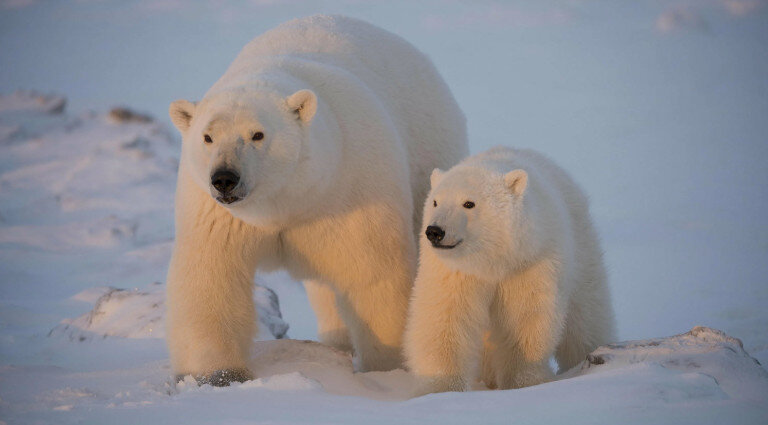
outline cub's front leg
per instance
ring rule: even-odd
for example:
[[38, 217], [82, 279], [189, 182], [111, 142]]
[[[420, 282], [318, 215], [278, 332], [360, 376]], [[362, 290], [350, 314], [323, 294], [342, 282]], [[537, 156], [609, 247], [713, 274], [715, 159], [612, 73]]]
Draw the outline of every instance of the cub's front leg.
[[493, 290], [491, 285], [484, 283], [473, 277], [456, 272], [444, 272], [425, 271], [422, 266], [415, 284], [405, 336], [405, 352], [409, 369], [416, 375], [418, 384], [414, 396], [435, 392], [456, 391], [465, 391], [476, 377], [481, 349], [483, 329], [487, 326], [489, 304]]
[[560, 289], [558, 265], [554, 261], [542, 260], [525, 270], [501, 283], [498, 288], [490, 309], [490, 342], [494, 347], [491, 359], [495, 376], [495, 382], [500, 389], [519, 388], [543, 383], [552, 379], [554, 375], [548, 363], [562, 335], [565, 317], [562, 305], [566, 304]]
[[257, 324], [252, 294], [258, 244], [260, 236], [256, 229], [232, 217], [227, 210], [217, 204], [212, 198], [185, 179], [181, 170], [176, 199], [176, 239], [167, 279], [167, 340], [173, 372], [180, 378], [190, 373], [201, 383], [223, 386], [235, 381], [241, 382], [253, 378], [247, 366], [250, 348]]

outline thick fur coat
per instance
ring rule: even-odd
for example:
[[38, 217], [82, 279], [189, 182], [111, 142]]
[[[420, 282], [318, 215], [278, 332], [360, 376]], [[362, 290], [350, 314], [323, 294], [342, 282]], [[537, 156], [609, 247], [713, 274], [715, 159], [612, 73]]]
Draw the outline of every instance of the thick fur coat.
[[176, 195], [176, 240], [168, 276], [168, 341], [173, 371], [223, 383], [250, 378], [247, 362], [256, 322], [251, 294], [255, 270], [287, 269], [293, 277], [304, 281], [319, 323], [320, 339], [342, 349], [353, 349], [358, 371], [387, 370], [401, 366], [401, 343], [418, 253], [415, 238], [432, 168], [452, 166], [467, 154], [465, 120], [451, 93], [429, 60], [403, 39], [364, 22], [344, 17], [317, 16], [288, 22], [252, 40], [200, 102], [175, 101], [169, 113], [184, 139]]
[[408, 366], [420, 379], [419, 393], [466, 390], [480, 377], [489, 387], [516, 388], [545, 382], [553, 376], [548, 360], [554, 355], [562, 371], [574, 366], [596, 347], [612, 340], [614, 335], [614, 318], [598, 239], [591, 221], [586, 197], [566, 173], [547, 158], [533, 151], [496, 148], [466, 159], [445, 173], [436, 169], [432, 175], [432, 189], [425, 204], [419, 268], [415, 284], [405, 339], [405, 350]]

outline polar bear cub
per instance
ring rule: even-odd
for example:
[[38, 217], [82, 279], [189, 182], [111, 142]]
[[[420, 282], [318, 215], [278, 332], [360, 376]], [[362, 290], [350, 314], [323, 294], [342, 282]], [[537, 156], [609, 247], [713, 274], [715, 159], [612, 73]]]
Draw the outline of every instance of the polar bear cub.
[[564, 171], [544, 156], [532, 151], [499, 147], [466, 159], [445, 173], [436, 168], [431, 175], [432, 188], [424, 206], [423, 233], [420, 242], [420, 262], [412, 297], [404, 345], [408, 367], [419, 379], [419, 393], [467, 390], [479, 375], [490, 388], [516, 388], [542, 383], [553, 377], [548, 360], [554, 355], [561, 371], [571, 368], [599, 345], [611, 341], [614, 335], [613, 313], [598, 239], [590, 218], [586, 196]]

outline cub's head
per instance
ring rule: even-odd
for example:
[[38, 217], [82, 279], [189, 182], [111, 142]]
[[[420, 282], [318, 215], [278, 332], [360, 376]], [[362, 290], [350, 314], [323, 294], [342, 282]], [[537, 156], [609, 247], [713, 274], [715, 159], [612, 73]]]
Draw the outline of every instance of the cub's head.
[[182, 160], [195, 181], [218, 202], [229, 209], [236, 216], [253, 214], [270, 215], [267, 199], [278, 193], [289, 182], [301, 160], [302, 147], [308, 135], [310, 125], [317, 109], [317, 98], [311, 90], [301, 90], [285, 97], [269, 92], [257, 92], [235, 89], [210, 95], [198, 103], [180, 100], [171, 103], [169, 112], [171, 119], [183, 136]]
[[467, 166], [459, 166], [445, 173], [436, 168], [431, 175], [432, 189], [427, 199], [424, 210], [422, 250], [430, 250], [448, 265], [466, 273], [490, 277], [503, 268], [508, 268], [508, 260], [511, 252], [517, 248], [516, 239], [521, 238], [523, 229], [521, 225], [522, 207], [528, 176], [526, 172], [518, 169], [503, 175], [483, 168]]

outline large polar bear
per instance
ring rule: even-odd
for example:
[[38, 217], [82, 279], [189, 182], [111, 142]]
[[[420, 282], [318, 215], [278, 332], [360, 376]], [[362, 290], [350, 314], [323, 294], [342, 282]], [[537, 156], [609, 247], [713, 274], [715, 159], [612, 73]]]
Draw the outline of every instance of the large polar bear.
[[[496, 148], [466, 159], [446, 173], [436, 170], [431, 175], [432, 189], [426, 201], [424, 215], [425, 236], [421, 239], [420, 260], [405, 338], [405, 352], [409, 368], [421, 379], [417, 393], [466, 390], [473, 384], [482, 363], [482, 378], [490, 387], [516, 388], [544, 382], [553, 376], [548, 361], [554, 355], [561, 371], [574, 366], [596, 347], [613, 339], [614, 329], [613, 314], [598, 239], [591, 222], [586, 197], [565, 172], [540, 154], [531, 151]], [[485, 339], [485, 357], [480, 353]]]
[[355, 19], [332, 16], [315, 16], [286, 23], [252, 40], [200, 102], [176, 101], [170, 106], [170, 116], [184, 138], [176, 194], [176, 239], [168, 276], [168, 344], [174, 373], [195, 375], [199, 380], [221, 385], [250, 378], [247, 361], [256, 322], [251, 294], [255, 270], [283, 268], [306, 283], [308, 295], [318, 317], [321, 340], [340, 348], [354, 348], [356, 367], [361, 371], [393, 369], [401, 365], [401, 343], [417, 256], [416, 234], [432, 168], [452, 166], [467, 154], [465, 120], [450, 91], [428, 58], [398, 36]]

